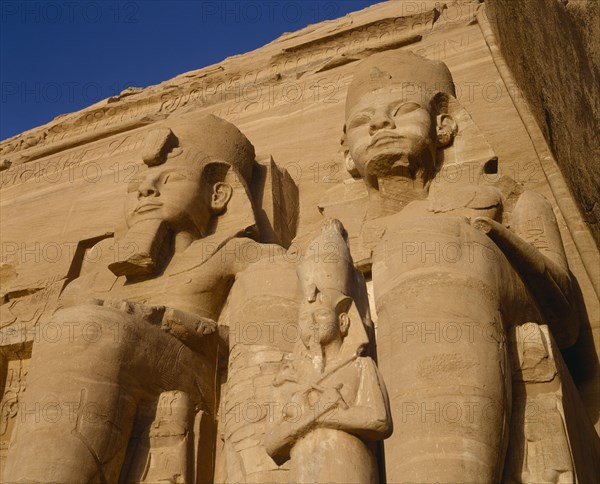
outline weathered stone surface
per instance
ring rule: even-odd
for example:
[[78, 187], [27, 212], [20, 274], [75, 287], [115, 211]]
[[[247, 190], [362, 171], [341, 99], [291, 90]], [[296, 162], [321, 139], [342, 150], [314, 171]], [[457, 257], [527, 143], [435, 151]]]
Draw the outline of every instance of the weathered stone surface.
[[[596, 241], [600, 245], [600, 204], [598, 200], [600, 189], [600, 147], [597, 139], [600, 128], [600, 6], [596, 0], [529, 0], [525, 2], [516, 2], [509, 0], [486, 0], [487, 15], [498, 40], [503, 55], [528, 101], [536, 120], [542, 131], [580, 208], [584, 218], [595, 237]], [[549, 35], [561, 41], [549, 43]]]
[[507, 458], [502, 482], [593, 482], [600, 471], [600, 463], [596, 457], [600, 452], [600, 440], [593, 430], [571, 378], [548, 328], [531, 323], [514, 328], [508, 338], [512, 363], [513, 397], [510, 438]]
[[[372, 358], [368, 355], [371, 344], [367, 335], [372, 325], [368, 312], [361, 312], [365, 307], [366, 287], [363, 279], [354, 266], [347, 243], [347, 234], [339, 221], [330, 219], [325, 222], [321, 233], [311, 242], [306, 255], [297, 268], [302, 292], [297, 322], [299, 334], [294, 350], [286, 359], [272, 382], [272, 389], [276, 402], [268, 416], [264, 444], [268, 453], [279, 466], [290, 461], [290, 482], [366, 483], [379, 481], [377, 464], [369, 442], [385, 439], [392, 433], [392, 420], [387, 393], [382, 379]], [[319, 254], [318, 248], [330, 247], [335, 257], [328, 259]]]
[[[402, 51], [394, 50], [372, 56], [358, 64], [347, 97], [343, 143], [347, 167], [365, 182], [367, 193], [362, 230], [373, 231], [369, 219], [380, 226], [381, 240], [374, 243], [370, 258], [374, 297], [378, 318], [379, 355], [384, 377], [388, 380], [393, 413], [402, 423], [386, 445], [387, 478], [394, 482], [438, 482], [442, 479], [493, 482], [501, 480], [509, 434], [508, 428], [511, 412], [511, 387], [505, 330], [531, 321], [548, 322], [562, 347], [572, 346], [578, 338], [580, 316], [575, 283], [571, 278], [556, 219], [549, 203], [537, 193], [516, 189], [516, 182], [505, 178], [492, 183], [484, 176], [495, 170], [495, 158], [486, 143], [469, 126], [470, 119], [456, 98], [456, 90], [446, 64]], [[460, 411], [473, 406], [471, 419], [439, 417], [427, 419], [429, 413], [452, 407]], [[473, 179], [453, 180], [449, 176], [451, 167], [460, 172], [472, 167]], [[447, 329], [470, 326], [469, 337], [448, 338]], [[433, 341], [423, 336], [432, 331], [436, 336]]]
[[[589, 422], [599, 425], [600, 261], [597, 246], [510, 71], [480, 0], [447, 2], [392, 1], [286, 35], [257, 50], [141, 90], [132, 90], [0, 143], [2, 248], [0, 326], [0, 480], [100, 482], [288, 482], [296, 475], [311, 480], [376, 481], [376, 468], [382, 482], [499, 481], [503, 476], [518, 481], [590, 480], [598, 440]], [[280, 403], [273, 381], [299, 362], [324, 363], [295, 373], [299, 382], [310, 382], [328, 363], [302, 351], [309, 307], [331, 316], [332, 300], [318, 300], [323, 287], [352, 297], [350, 312], [334, 309], [344, 347], [367, 347], [343, 372], [343, 386], [315, 390], [358, 409], [354, 429], [341, 424], [333, 433], [317, 419], [296, 435], [289, 420], [271, 428], [270, 412]], [[341, 220], [347, 232], [347, 247], [334, 229], [318, 237], [324, 216]], [[330, 456], [323, 443], [335, 441], [345, 454], [329, 466], [306, 455]], [[526, 417], [532, 403], [542, 409], [542, 423], [556, 429], [551, 435]], [[390, 395], [390, 412], [377, 419], [385, 392], [372, 362], [376, 361]], [[381, 152], [374, 157], [360, 147], [376, 138]], [[417, 148], [406, 156], [393, 155], [396, 144]], [[390, 416], [395, 430], [383, 447], [373, 442], [388, 435]], [[535, 327], [534, 346], [524, 344], [522, 335]], [[339, 276], [341, 290], [329, 285], [332, 273]], [[285, 398], [300, 404], [302, 392], [293, 392]], [[434, 84], [424, 95], [417, 83]], [[344, 313], [352, 321], [345, 336]]]
[[[6, 425], [19, 415], [18, 430], [13, 430], [5, 470], [6, 481], [69, 482], [117, 481], [154, 482], [165, 479], [177, 482], [199, 481], [213, 475], [217, 396], [215, 385], [219, 347], [217, 321], [235, 275], [245, 266], [247, 258], [239, 256], [252, 245], [259, 253], [263, 247], [257, 242], [259, 230], [249, 189], [256, 163], [253, 145], [233, 125], [213, 115], [191, 114], [169, 119], [166, 127], [154, 127], [145, 133], [140, 172], [128, 185], [124, 225], [113, 237], [97, 237], [97, 243], [89, 248], [101, 255], [95, 259], [86, 259], [84, 250], [76, 251], [54, 308], [57, 312], [39, 325], [41, 338], [26, 332], [22, 343], [33, 340], [34, 348], [25, 398], [3, 396], [11, 406], [21, 402], [22, 408], [70, 407], [70, 415], [28, 415], [26, 410], [2, 416]], [[288, 193], [289, 214], [285, 204], [263, 217], [262, 225], [267, 228], [275, 215], [286, 222], [270, 228], [271, 237], [286, 238], [295, 227], [297, 203]], [[279, 178], [255, 181], [262, 200], [269, 200], [269, 190], [280, 191], [285, 174], [279, 170]], [[39, 455], [34, 463], [29, 456]]]

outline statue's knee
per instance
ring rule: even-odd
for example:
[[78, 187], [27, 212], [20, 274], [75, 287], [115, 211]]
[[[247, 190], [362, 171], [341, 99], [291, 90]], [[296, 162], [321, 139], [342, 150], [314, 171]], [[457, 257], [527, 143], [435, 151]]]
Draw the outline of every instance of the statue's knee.
[[113, 353], [120, 353], [128, 350], [134, 342], [135, 338], [134, 329], [135, 324], [130, 315], [117, 309], [94, 305], [82, 305], [63, 309], [53, 315], [51, 319], [40, 326], [40, 335], [39, 342], [46, 346], [51, 345], [60, 346], [69, 345], [69, 349], [72, 354], [85, 350], [91, 358], [95, 350]]

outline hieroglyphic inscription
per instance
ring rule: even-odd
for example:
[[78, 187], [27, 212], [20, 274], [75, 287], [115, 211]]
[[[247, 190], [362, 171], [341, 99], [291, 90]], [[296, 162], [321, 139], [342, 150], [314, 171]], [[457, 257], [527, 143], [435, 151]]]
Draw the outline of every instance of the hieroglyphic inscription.
[[29, 360], [30, 348], [16, 354], [13, 352], [3, 352], [0, 347], [0, 386], [1, 397], [0, 400], [0, 481], [3, 476], [4, 465], [19, 412], [20, 399], [25, 389], [25, 384]]
[[[268, 84], [288, 76], [292, 79], [333, 59], [367, 51], [398, 47], [403, 38], [408, 43], [420, 40], [418, 33], [432, 26], [439, 14], [436, 8], [419, 13], [385, 19], [348, 29], [341, 29], [319, 39], [284, 48], [280, 53], [256, 68], [246, 69], [226, 69], [234, 61], [226, 60], [221, 67], [212, 66], [201, 70], [196, 75], [209, 81], [205, 86], [199, 86], [186, 80], [179, 86], [173, 83], [148, 89], [133, 96], [127, 96], [125, 102], [118, 98], [101, 107], [78, 114], [61, 117], [51, 127], [17, 136], [0, 145], [0, 154], [12, 156], [18, 152], [55, 143], [91, 133], [99, 133], [108, 130], [109, 126], [141, 118], [145, 115], [156, 113], [170, 113], [187, 104], [200, 101], [202, 106], [223, 102], [222, 92], [234, 93], [234, 97], [253, 98], [258, 88], [265, 88], [268, 97]], [[263, 101], [266, 97], [249, 102], [270, 106]], [[282, 85], [282, 92], [287, 92], [290, 88]]]
[[[370, 49], [399, 47], [395, 44], [403, 39], [408, 43], [420, 40], [420, 36], [409, 35], [413, 29], [422, 28], [433, 19], [433, 12], [430, 20], [408, 24], [404, 18], [389, 19], [338, 34], [315, 43], [311, 42], [283, 50], [281, 54], [272, 58], [268, 65], [260, 68], [255, 71], [224, 73], [205, 79], [202, 83], [192, 82], [185, 92], [167, 92], [160, 97], [163, 101], [159, 109], [159, 113], [170, 113], [190, 103], [197, 103], [202, 107], [231, 101], [236, 103], [236, 108], [231, 107], [217, 115], [231, 116], [236, 114], [231, 109], [236, 109], [240, 112], [268, 109], [283, 103], [314, 102], [337, 102], [335, 95], [340, 89], [339, 84], [326, 78], [302, 82], [298, 82], [298, 75], [313, 70], [337, 57], [360, 53]], [[341, 42], [339, 36], [345, 40]]]
[[545, 231], [544, 224], [543, 220], [541, 216], [537, 216], [537, 217], [529, 219], [525, 228], [527, 234], [527, 238], [530, 244], [531, 244], [538, 249], [549, 249], [549, 245]]
[[4, 295], [4, 300], [0, 310], [1, 314], [0, 321], [0, 346], [22, 343], [28, 341], [35, 341], [44, 336], [37, 325], [41, 318], [52, 313], [56, 308], [57, 301], [63, 286], [63, 276], [56, 275], [28, 284], [31, 288], [30, 293], [26, 290], [9, 292]]
[[0, 173], [0, 187], [6, 187], [29, 181], [33, 181], [38, 183], [43, 181], [55, 183], [61, 181], [73, 182], [78, 178], [97, 175], [88, 173], [89, 170], [85, 168], [86, 163], [112, 157], [125, 152], [133, 151], [141, 147], [143, 140], [143, 133], [136, 133], [109, 140], [99, 142], [70, 150], [43, 160], [37, 160], [32, 162], [13, 165]]

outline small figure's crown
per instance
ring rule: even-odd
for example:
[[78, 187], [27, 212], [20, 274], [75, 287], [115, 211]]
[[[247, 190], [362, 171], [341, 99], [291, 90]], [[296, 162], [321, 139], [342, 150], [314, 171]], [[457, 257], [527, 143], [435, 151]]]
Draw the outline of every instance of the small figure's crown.
[[328, 290], [334, 290], [346, 296], [352, 295], [352, 289], [355, 282], [355, 269], [348, 245], [346, 230], [338, 219], [327, 219], [324, 223], [320, 233], [312, 241], [307, 249], [306, 254], [298, 267], [298, 276], [302, 285], [305, 298], [310, 302], [314, 301], [318, 293]]

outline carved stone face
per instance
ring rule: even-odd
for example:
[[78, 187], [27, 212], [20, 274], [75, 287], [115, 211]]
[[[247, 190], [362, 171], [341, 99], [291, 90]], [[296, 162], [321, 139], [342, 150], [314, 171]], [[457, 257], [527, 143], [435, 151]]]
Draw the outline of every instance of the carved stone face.
[[130, 227], [141, 221], [151, 219], [158, 219], [166, 221], [175, 231], [188, 231], [199, 234], [204, 234], [211, 218], [210, 203], [210, 195], [212, 191], [202, 180], [202, 167], [189, 168], [167, 163], [158, 166], [142, 169], [142, 173], [128, 186], [128, 194], [126, 204], [126, 223]]
[[319, 293], [315, 301], [311, 303], [305, 301], [301, 310], [301, 316], [300, 327], [302, 340], [307, 347], [311, 342], [316, 343], [322, 346], [337, 340], [342, 340], [348, 329], [348, 319], [346, 313], [337, 314], [336, 310], [331, 298], [327, 295], [323, 293]]
[[314, 310], [312, 314], [313, 326], [313, 333], [315, 340], [322, 345], [330, 342], [339, 337], [339, 326], [338, 319], [334, 311], [331, 307], [318, 305]]
[[399, 91], [373, 92], [362, 96], [358, 102], [350, 108], [346, 121], [346, 142], [349, 152], [360, 174], [364, 177], [370, 177], [400, 174], [408, 174], [413, 177], [420, 171], [430, 172], [434, 169], [435, 151], [435, 127], [428, 100], [418, 93], [408, 93]]

